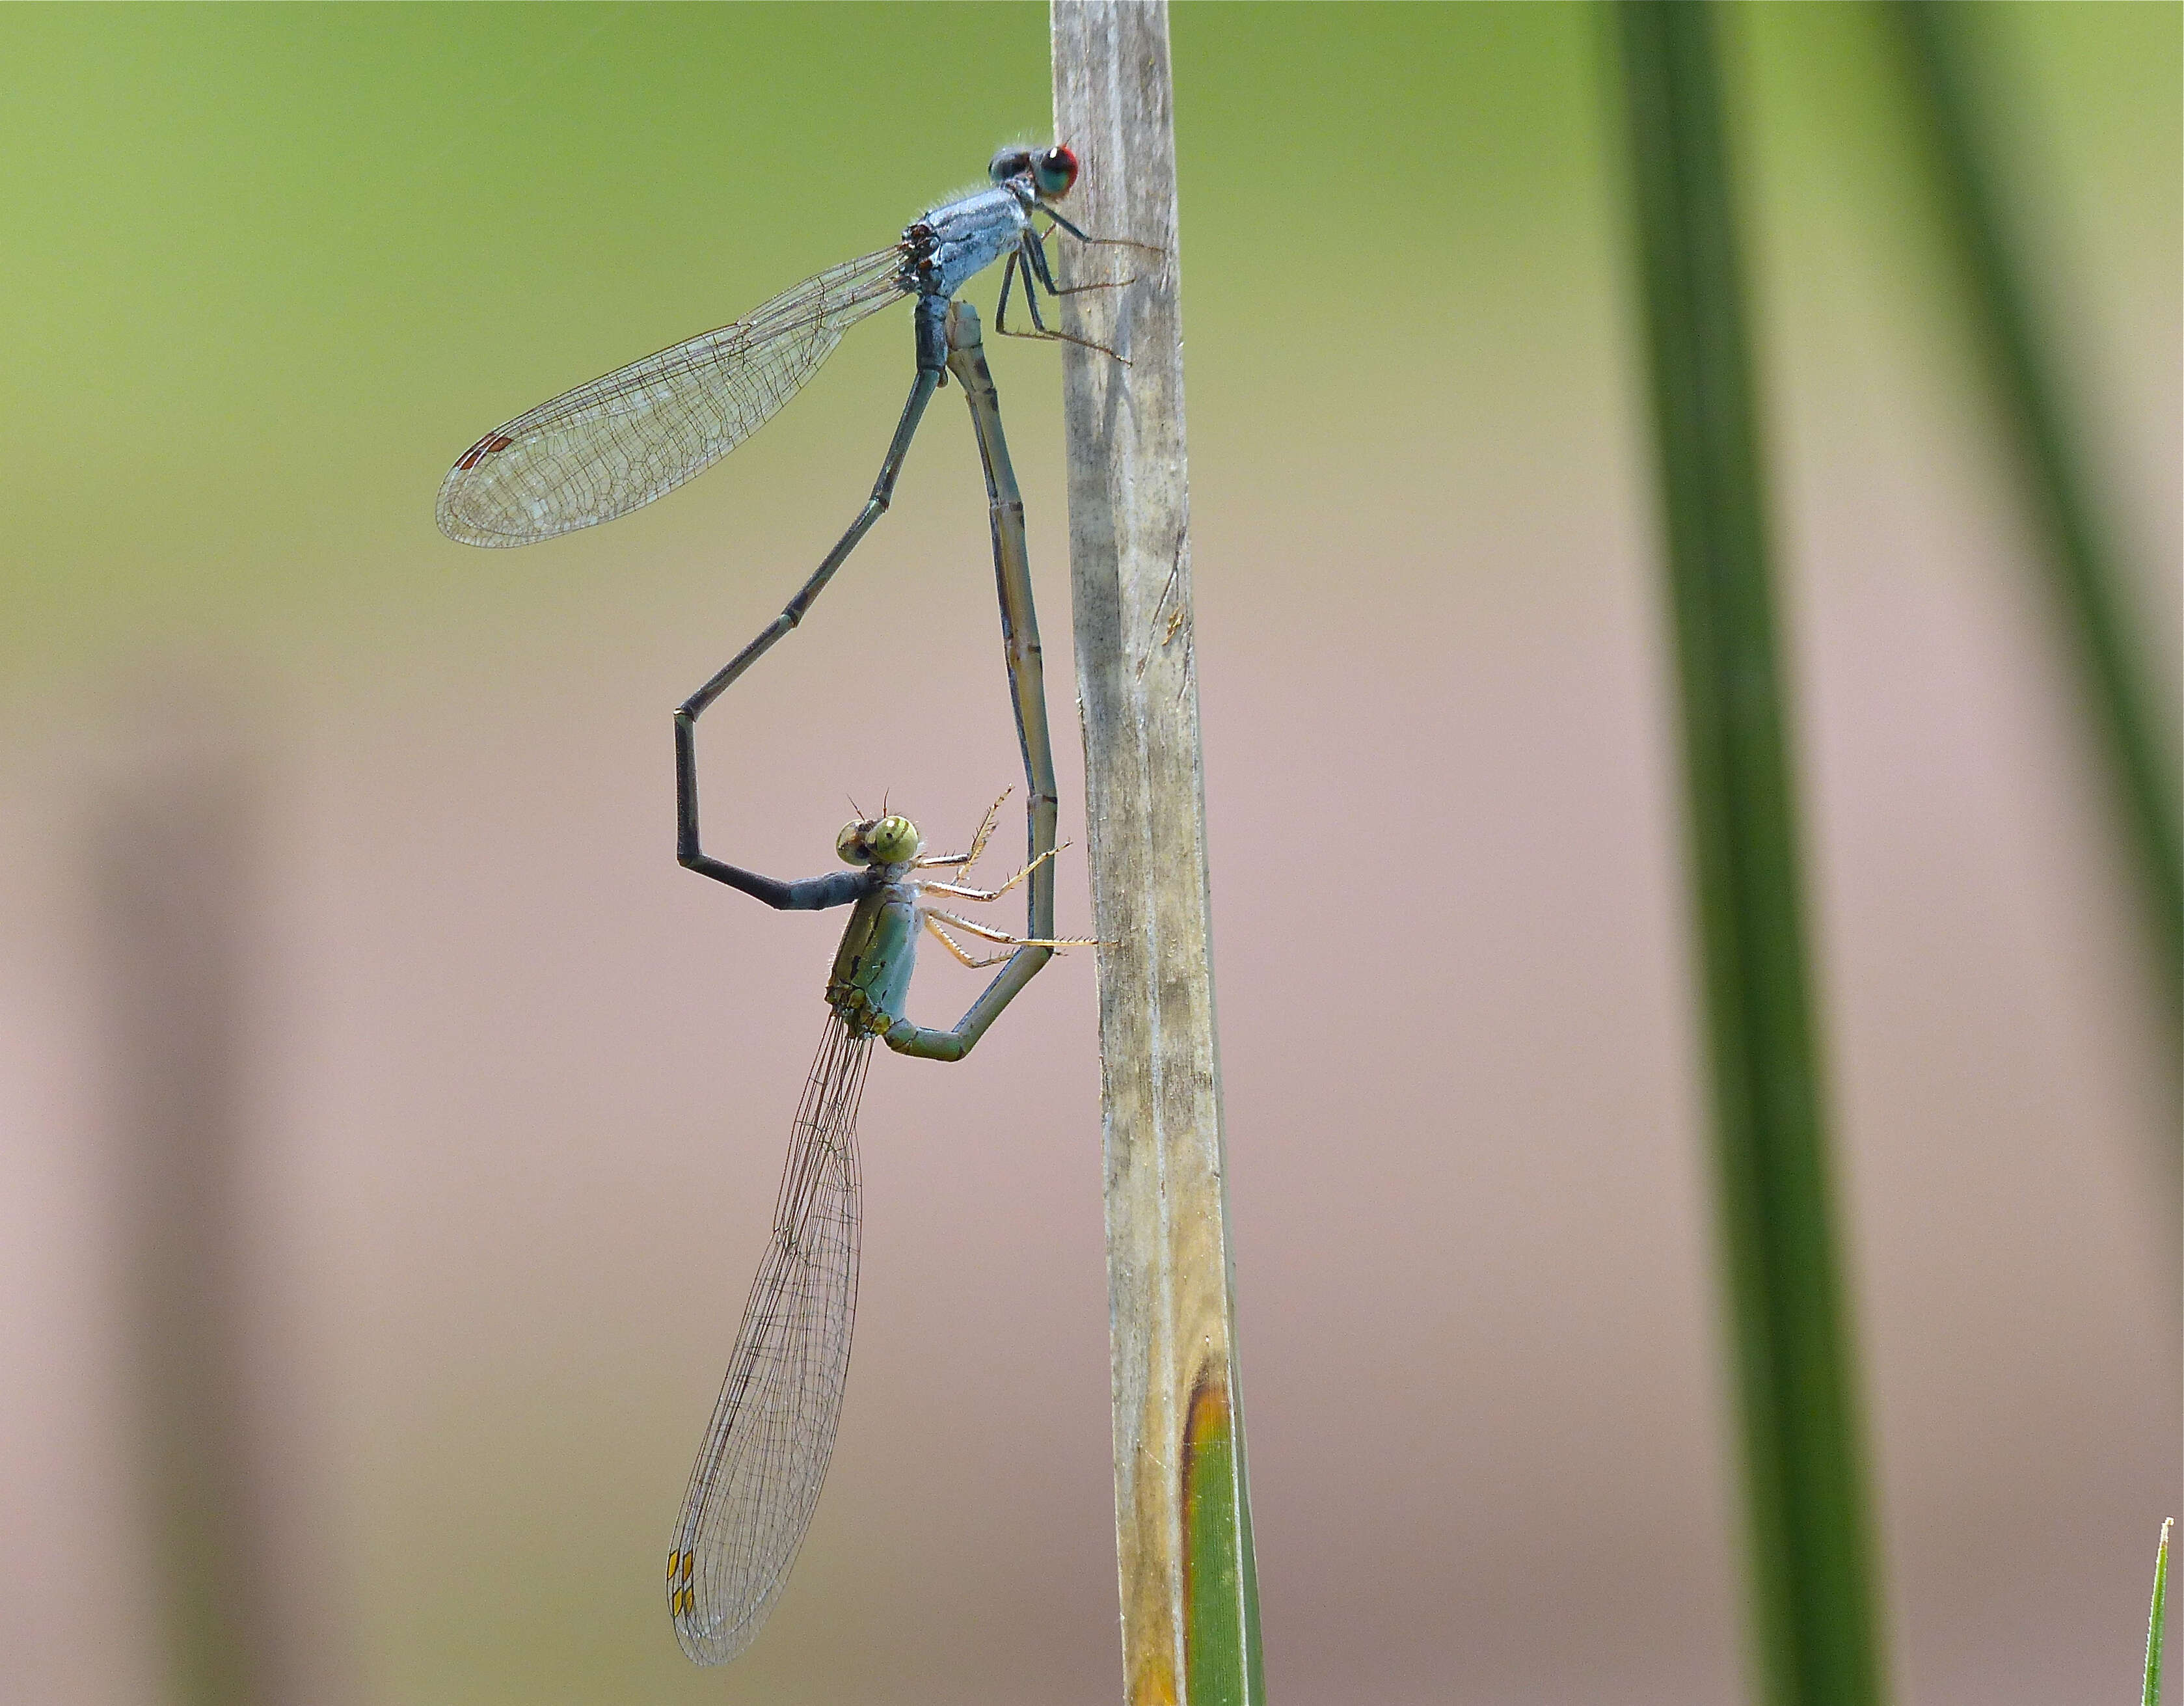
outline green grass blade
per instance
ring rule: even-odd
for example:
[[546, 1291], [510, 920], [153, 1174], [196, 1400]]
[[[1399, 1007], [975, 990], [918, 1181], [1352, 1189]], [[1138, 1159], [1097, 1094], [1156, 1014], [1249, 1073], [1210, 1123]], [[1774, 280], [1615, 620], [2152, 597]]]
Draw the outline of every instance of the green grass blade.
[[1753, 1651], [1765, 1699], [1777, 1706], [1877, 1706], [1882, 1697], [1860, 1422], [1832, 1219], [1814, 1013], [1806, 961], [1794, 790], [1769, 571], [1762, 460], [1738, 254], [1737, 219], [1715, 62], [1715, 5], [1623, 4], [1612, 14], [1619, 33], [1637, 254], [1682, 712], [1690, 857], [1709, 1040], [1719, 1240], [1744, 1448]]
[[2161, 1661], [2164, 1623], [2166, 1567], [2174, 1518], [2164, 1520], [2158, 1547], [2145, 1656], [2143, 1706], [2159, 1706]]
[[2072, 437], [2053, 378], [2053, 364], [2020, 259], [2013, 249], [1998, 185], [1982, 142], [1997, 115], [1982, 124], [1967, 31], [1979, 27], [1978, 8], [1918, 0], [1896, 0], [1892, 8], [1905, 48], [1942, 207], [1958, 251], [1974, 320], [1990, 365], [1992, 396], [2023, 474], [2025, 492], [2046, 539], [2058, 617], [2071, 633], [2094, 733], [2103, 747], [2126, 831], [2144, 878], [2154, 945], [2169, 1000], [2184, 1009], [2184, 854], [2181, 854], [2175, 777], [2156, 731], [2154, 700], [2129, 637], [2130, 619], [2103, 529], [2087, 496], [2084, 455]]

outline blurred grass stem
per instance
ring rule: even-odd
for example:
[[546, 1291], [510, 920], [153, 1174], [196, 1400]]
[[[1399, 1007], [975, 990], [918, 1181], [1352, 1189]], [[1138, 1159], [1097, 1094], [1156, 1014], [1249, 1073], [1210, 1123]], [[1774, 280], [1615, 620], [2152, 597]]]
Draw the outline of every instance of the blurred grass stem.
[[1769, 560], [1763, 470], [1715, 41], [1718, 8], [1710, 3], [1617, 7], [1643, 324], [1647, 338], [1668, 585], [1680, 684], [1690, 860], [1710, 1052], [1720, 1257], [1740, 1402], [1745, 1475], [1752, 1653], [1763, 1698], [1775, 1706], [1876, 1706], [1882, 1698], [1859, 1411], [1831, 1207], [1816, 1040], [1803, 930], [1796, 805]]
[[2142, 874], [2163, 984], [2175, 1012], [2184, 1012], [2184, 877], [2175, 772], [2157, 735], [2153, 693], [2136, 661], [2128, 616], [2107, 538], [2086, 494], [2086, 458], [2069, 429], [2050, 355], [2024, 268], [2011, 243], [1979, 104], [1966, 8], [1925, 0], [1896, 0], [1892, 7], [1909, 67], [1944, 219], [1957, 245], [2000, 420], [2022, 471], [2025, 495], [2044, 538], [2057, 611], [2080, 666], [2089, 717], [2107, 761], [2124, 827]]
[[250, 1277], [241, 1235], [248, 1197], [242, 1124], [246, 936], [256, 800], [243, 758], [217, 734], [191, 730], [149, 754], [103, 806], [89, 841], [119, 1139], [124, 1154], [136, 1431], [151, 1533], [169, 1699], [179, 1706], [254, 1706], [276, 1696], [276, 1612], [256, 1481], [265, 1467], [251, 1413]]

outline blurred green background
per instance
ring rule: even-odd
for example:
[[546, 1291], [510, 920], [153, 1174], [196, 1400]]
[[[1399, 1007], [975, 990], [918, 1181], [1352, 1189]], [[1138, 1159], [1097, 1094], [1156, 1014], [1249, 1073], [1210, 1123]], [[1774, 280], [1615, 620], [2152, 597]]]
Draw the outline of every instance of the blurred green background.
[[[353, 1702], [1101, 1700], [1117, 1673], [1093, 992], [1087, 956], [1046, 973], [969, 1063], [877, 1067], [866, 1105], [867, 1225], [859, 1347], [840, 1443], [811, 1541], [775, 1623], [746, 1661], [693, 1671], [677, 1652], [655, 1576], [669, 1525], [759, 1249], [833, 927], [784, 920], [676, 869], [667, 711], [755, 630], [847, 521], [910, 376], [896, 317], [863, 328], [766, 433], [697, 485], [614, 527], [519, 554], [448, 544], [432, 496], [449, 460], [493, 421], [883, 245], [1000, 143], [1045, 135], [1045, 8], [1036, 6], [11, 8], [0, 11], [0, 465], [8, 499], [0, 691], [0, 1670], [40, 1702], [170, 1698], [161, 1493], [143, 1341], [195, 1320], [234, 1498], [214, 1501], [272, 1698]], [[1197, 598], [1242, 1344], [1271, 1692], [1283, 1700], [1714, 1702], [1739, 1698], [1736, 1586], [1661, 617], [1597, 19], [1573, 6], [1178, 6], [1173, 19]], [[2159, 1519], [2179, 1505], [2176, 1086], [2155, 982], [2036, 549], [1991, 434], [1898, 72], [1871, 10], [1741, 10], [1732, 53], [1860, 1337], [1869, 1359], [1892, 1660], [1906, 1701], [2033, 1703], [2127, 1691]], [[1981, 8], [1974, 20], [2016, 106], [2004, 128], [2014, 203], [2173, 718], [2177, 681], [2181, 12], [2170, 5]], [[708, 829], [748, 862], [783, 875], [827, 869], [845, 795], [966, 828], [1016, 772], [970, 435], [943, 398], [891, 514], [791, 644], [707, 722]], [[1065, 835], [1081, 797], [1068, 739], [1057, 362], [1034, 343], [994, 352], [1029, 510], [1064, 751]], [[157, 957], [130, 886], [189, 870], [181, 912], [219, 923], [210, 960]], [[155, 1079], [162, 1012], [229, 1012], [192, 1096]], [[196, 1225], [204, 1296], [180, 1304], [141, 1246]], [[922, 1013], [959, 1012], [973, 984], [946, 967], [921, 981]], [[1063, 927], [1086, 914], [1079, 866], [1061, 883]]]

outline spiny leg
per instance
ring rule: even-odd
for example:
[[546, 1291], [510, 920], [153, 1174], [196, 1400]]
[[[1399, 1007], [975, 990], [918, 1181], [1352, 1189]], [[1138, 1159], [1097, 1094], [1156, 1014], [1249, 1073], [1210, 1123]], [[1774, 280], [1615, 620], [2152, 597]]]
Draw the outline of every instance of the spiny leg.
[[967, 871], [982, 855], [995, 824], [1000, 810], [1013, 790], [1013, 786], [1005, 789], [989, 811], [973, 839], [970, 850], [965, 854], [922, 857], [913, 862], [918, 867], [957, 866]]
[[1071, 844], [1064, 842], [1039, 856], [996, 889], [984, 889], [952, 884], [937, 882], [923, 884], [925, 892], [941, 893], [981, 902], [989, 902], [999, 899], [1030, 876], [1042, 865]]
[[1159, 246], [1145, 243], [1131, 239], [1112, 237], [1094, 237], [1050, 207], [1042, 205], [1036, 210], [1045, 215], [1058, 227], [1082, 243], [1092, 246], [1121, 246], [1134, 248], [1148, 253], [1165, 255], [1168, 252]]
[[1033, 295], [1034, 279], [1052, 297], [1057, 298], [1109, 288], [1123, 288], [1137, 282], [1137, 274], [1123, 280], [1090, 282], [1064, 287], [1056, 284], [1045, 253], [1044, 237], [1027, 235], [1020, 248], [1027, 276], [1026, 289], [1028, 298]]
[[[1119, 280], [1088, 282], [1068, 287], [1057, 286], [1045, 250], [1045, 237], [1053, 234], [1050, 231], [1044, 234], [1026, 234], [1020, 245], [1020, 257], [1026, 277], [1026, 293], [1031, 296], [1034, 281], [1045, 288], [1049, 295], [1056, 298], [1106, 289], [1124, 288], [1137, 282], [1138, 274]], [[1000, 317], [997, 312], [997, 326], [1000, 330]]]
[[1039, 947], [1059, 948], [1074, 945], [1100, 945], [1099, 939], [1023, 938], [1011, 935], [941, 909], [927, 909], [927, 917], [942, 919], [983, 939], [1015, 947]]
[[[1124, 366], [1133, 365], [1131, 360], [1108, 346], [1061, 330], [1048, 328], [1040, 324], [1036, 331], [1026, 332], [1008, 328], [1000, 324], [997, 319], [995, 329], [999, 335], [1038, 341], [1055, 341], [1066, 342], [1108, 356]], [[1033, 315], [1036, 325], [1039, 321], [1035, 309]]]
[[982, 969], [1002, 963], [1012, 956], [1013, 950], [1009, 952], [985, 957], [973, 957], [943, 928], [929, 914], [924, 921], [927, 928], [939, 939], [962, 965], [973, 969]]
[[[1022, 253], [1020, 248], [1011, 252], [1005, 265], [1001, 286], [996, 305], [996, 331], [1006, 331], [1006, 313], [1012, 285], [1018, 268], [1022, 262]], [[1027, 295], [1030, 294], [1032, 287], [1028, 279], [1026, 286]]]
[[[1035, 329], [1028, 332], [1008, 327], [997, 318], [995, 330], [998, 335], [1037, 341], [1057, 341], [1068, 342], [1108, 355], [1126, 365], [1131, 365], [1128, 360], [1106, 346], [1059, 330], [1047, 327], [1034, 307], [1033, 315]], [[1027, 302], [1031, 300], [1030, 293], [1027, 291]]]
[[[1043, 252], [1035, 238], [1027, 232], [1017, 250], [1011, 255], [1005, 274], [1002, 301], [997, 309], [995, 331], [1000, 335], [1050, 341], [1062, 341], [1104, 354], [1124, 365], [1131, 365], [1128, 359], [1109, 347], [1046, 326], [1039, 307], [1037, 284], [1043, 282], [1050, 294], [1060, 295], [1046, 270]], [[1009, 277], [1020, 265], [1025, 278], [1024, 298], [1035, 329], [1029, 332], [1011, 330], [1005, 324], [1006, 298]]]

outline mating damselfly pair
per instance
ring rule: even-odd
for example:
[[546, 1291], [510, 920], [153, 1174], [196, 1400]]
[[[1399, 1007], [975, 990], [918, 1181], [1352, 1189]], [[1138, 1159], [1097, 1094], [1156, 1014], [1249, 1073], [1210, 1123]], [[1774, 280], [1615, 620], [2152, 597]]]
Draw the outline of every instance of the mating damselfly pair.
[[[815, 1508], [835, 1437], [854, 1322], [861, 1213], [855, 1122], [873, 1038], [913, 1056], [961, 1059], [1057, 948], [1091, 943], [1054, 935], [1053, 861], [1058, 809], [1022, 514], [975, 312], [955, 298], [972, 277], [1003, 261], [996, 331], [1020, 276], [1034, 337], [1075, 339], [1045, 325], [1039, 296], [1061, 297], [1044, 245], [1057, 231], [1084, 244], [1144, 245], [1089, 237], [1054, 208], [1078, 176], [1077, 156], [1059, 146], [1002, 149], [989, 165], [990, 187], [933, 208], [908, 226], [897, 244], [811, 277], [739, 321], [641, 360], [521, 415], [475, 443], [452, 467], [438, 495], [438, 524], [454, 540], [485, 547], [528, 544], [616, 517], [657, 499], [746, 439], [809, 380], [851, 326], [901, 299], [912, 299], [916, 376], [867, 501], [782, 613], [675, 711], [678, 861], [780, 910], [853, 907], [827, 986], [827, 1023], [797, 1112], [767, 1252], [747, 1300], [730, 1365], [671, 1542], [666, 1586], [682, 1647], [699, 1664], [732, 1659], [754, 1639], [782, 1591]], [[849, 823], [836, 843], [849, 871], [788, 883], [716, 859], [700, 846], [694, 728], [703, 712], [803, 616], [888, 504], [929, 399], [951, 371], [964, 387], [985, 468], [1007, 668], [1026, 772], [1028, 854], [1022, 869], [992, 889], [962, 881], [988, 845], [999, 801], [962, 854], [930, 855], [914, 822], [894, 814]], [[1001, 969], [952, 1029], [922, 1028], [904, 1012], [916, 945], [929, 931], [967, 965]], [[1027, 931], [1015, 936], [933, 904], [994, 901], [1021, 884], [1028, 893]], [[972, 953], [949, 927], [1008, 950], [989, 958]]]

